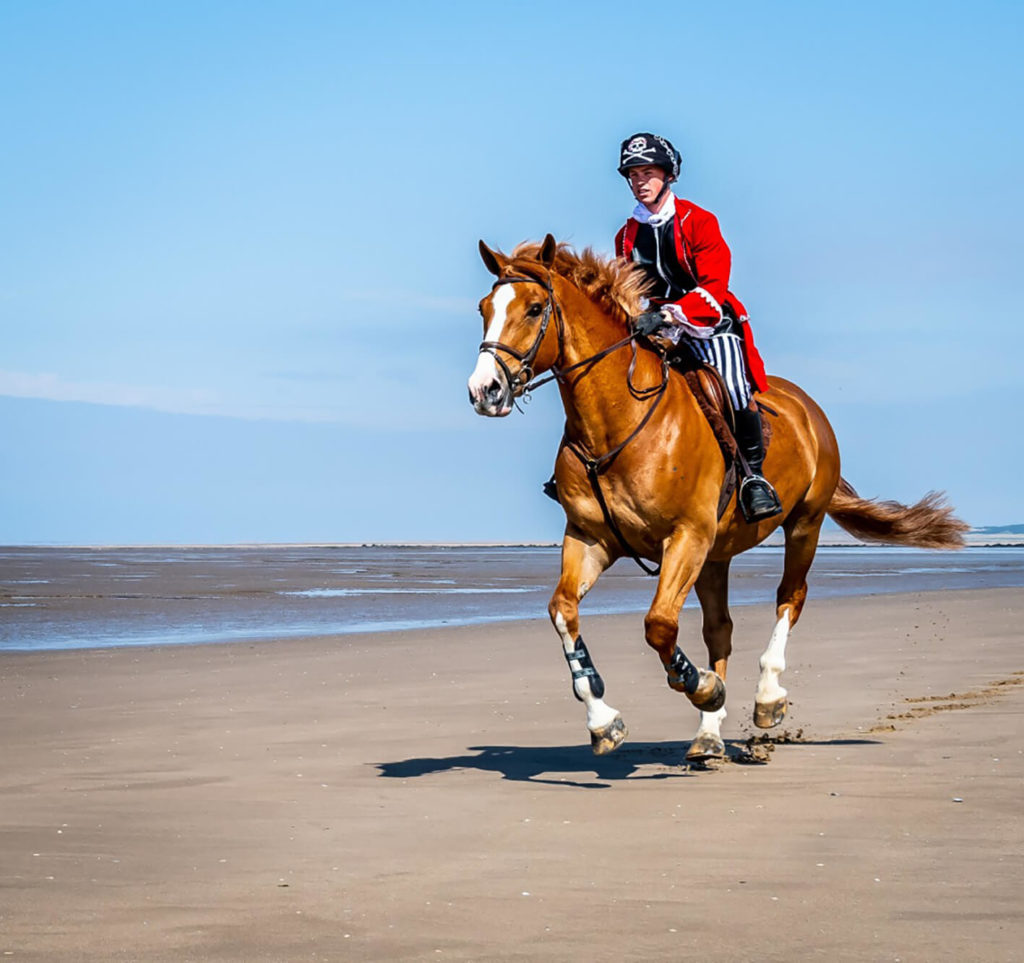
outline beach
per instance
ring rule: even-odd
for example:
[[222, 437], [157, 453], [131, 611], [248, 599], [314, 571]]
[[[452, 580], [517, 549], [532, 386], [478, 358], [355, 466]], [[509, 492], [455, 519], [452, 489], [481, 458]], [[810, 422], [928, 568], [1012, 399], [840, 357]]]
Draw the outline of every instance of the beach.
[[[787, 652], [790, 714], [767, 745], [749, 721], [759, 657], [773, 624], [771, 605], [738, 606], [724, 735], [731, 760], [710, 769], [688, 768], [682, 759], [698, 718], [684, 698], [668, 689], [637, 614], [584, 616], [583, 632], [631, 737], [615, 754], [593, 757], [556, 637], [546, 618], [214, 645], [142, 646], [0, 653], [0, 720], [4, 762], [0, 781], [0, 947], [5, 959], [54, 961], [509, 960], [1019, 960], [1024, 886], [1024, 662], [1021, 645], [1024, 589], [1009, 587], [810, 599]], [[692, 657], [702, 657], [698, 612], [685, 611], [680, 639]]]

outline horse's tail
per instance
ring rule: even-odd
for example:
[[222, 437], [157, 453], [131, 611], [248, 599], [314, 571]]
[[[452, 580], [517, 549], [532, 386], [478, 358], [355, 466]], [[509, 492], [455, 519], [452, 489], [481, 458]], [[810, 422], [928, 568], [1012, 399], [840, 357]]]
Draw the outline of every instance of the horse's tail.
[[840, 479], [827, 510], [832, 519], [849, 534], [866, 541], [935, 549], [956, 549], [965, 546], [963, 535], [970, 527], [955, 516], [943, 493], [931, 491], [914, 505], [907, 506], [895, 501], [861, 498], [845, 479]]

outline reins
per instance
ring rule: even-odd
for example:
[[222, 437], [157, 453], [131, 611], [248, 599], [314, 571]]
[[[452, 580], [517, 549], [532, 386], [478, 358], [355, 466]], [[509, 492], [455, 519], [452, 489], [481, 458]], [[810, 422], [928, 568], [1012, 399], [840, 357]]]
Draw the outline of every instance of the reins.
[[[573, 383], [586, 375], [598, 362], [627, 345], [631, 345], [632, 355], [626, 377], [627, 387], [636, 400], [654, 399], [639, 423], [623, 441], [603, 455], [593, 457], [581, 443], [563, 437], [563, 443], [581, 463], [586, 473], [606, 524], [618, 540], [623, 550], [647, 575], [657, 575], [661, 569], [660, 563], [651, 568], [631, 546], [612, 516], [601, 487], [600, 478], [624, 449], [641, 433], [653, 416], [665, 394], [669, 383], [669, 366], [666, 356], [661, 357], [662, 377], [660, 383], [640, 389], [632, 382], [638, 359], [638, 347], [633, 333], [588, 357], [565, 367], [557, 366], [564, 353], [564, 320], [560, 306], [556, 300], [550, 280], [524, 276], [511, 276], [497, 279], [493, 287], [508, 283], [535, 283], [545, 288], [549, 299], [543, 311], [537, 335], [529, 349], [524, 352], [498, 341], [483, 341], [478, 350], [489, 352], [504, 373], [509, 401], [518, 408], [517, 397], [524, 396], [527, 401], [531, 392], [555, 379], [560, 383], [569, 383], [568, 373], [585, 368]], [[559, 345], [557, 358], [549, 374], [538, 379], [533, 378], [532, 366], [538, 354], [552, 316], [556, 317], [556, 327]], [[520, 370], [514, 376], [499, 350], [520, 361]]]

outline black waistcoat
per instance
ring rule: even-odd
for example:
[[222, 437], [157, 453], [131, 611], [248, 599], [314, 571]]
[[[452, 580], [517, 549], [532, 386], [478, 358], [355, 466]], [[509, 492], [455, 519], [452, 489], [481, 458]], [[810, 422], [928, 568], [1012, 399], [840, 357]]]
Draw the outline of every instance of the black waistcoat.
[[675, 217], [658, 228], [648, 224], [639, 224], [630, 258], [642, 267], [654, 285], [649, 296], [659, 301], [676, 301], [698, 285], [685, 265], [680, 264], [677, 254], [674, 235]]
[[[675, 245], [674, 232], [674, 218], [657, 228], [645, 223], [638, 226], [631, 257], [634, 262], [640, 265], [654, 284], [648, 296], [655, 304], [678, 300], [698, 286], [697, 282], [687, 267], [679, 262]], [[722, 321], [715, 328], [716, 333], [741, 333], [733, 308], [726, 302]]]

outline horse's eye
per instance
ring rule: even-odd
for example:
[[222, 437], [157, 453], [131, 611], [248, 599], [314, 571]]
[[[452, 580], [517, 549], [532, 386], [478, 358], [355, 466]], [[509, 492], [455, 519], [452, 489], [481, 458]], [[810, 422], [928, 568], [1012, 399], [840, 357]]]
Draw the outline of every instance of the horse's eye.
[[527, 312], [528, 316], [533, 317], [537, 317], [543, 312], [543, 307], [540, 303], [536, 303], [531, 305]]

